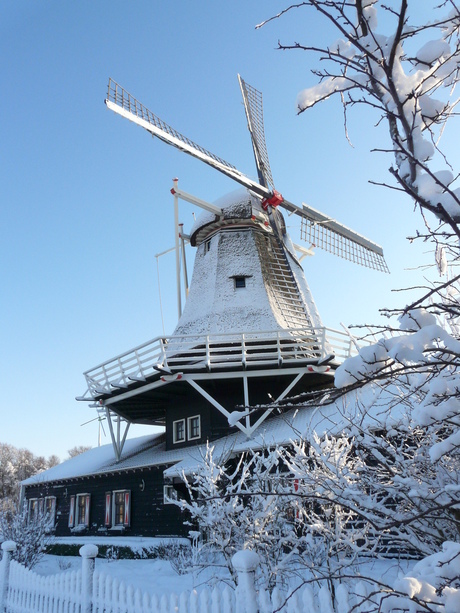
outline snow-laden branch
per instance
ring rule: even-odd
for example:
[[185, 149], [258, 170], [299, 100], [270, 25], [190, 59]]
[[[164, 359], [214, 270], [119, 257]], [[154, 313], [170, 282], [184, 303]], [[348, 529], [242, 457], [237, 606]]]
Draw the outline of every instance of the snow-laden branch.
[[[439, 147], [439, 140], [458, 103], [454, 96], [460, 68], [460, 46], [459, 42], [460, 12], [454, 1], [432, 4], [432, 18], [429, 23], [420, 25], [412, 22], [408, 0], [401, 0], [398, 7], [388, 6], [379, 0], [357, 0], [346, 2], [327, 0], [309, 0], [299, 4], [294, 4], [259, 26], [294, 9], [313, 9], [338, 31], [340, 38], [325, 47], [299, 43], [278, 45], [280, 49], [296, 49], [314, 53], [326, 68], [311, 71], [319, 78], [318, 83], [300, 92], [297, 103], [300, 114], [335, 94], [340, 94], [344, 109], [361, 104], [371, 106], [387, 121], [394, 159], [391, 173], [398, 183], [421, 207], [433, 213], [460, 238], [460, 190], [446, 158]], [[393, 28], [386, 34], [380, 30], [378, 18], [382, 12], [394, 21]], [[434, 168], [437, 151], [446, 168]]]

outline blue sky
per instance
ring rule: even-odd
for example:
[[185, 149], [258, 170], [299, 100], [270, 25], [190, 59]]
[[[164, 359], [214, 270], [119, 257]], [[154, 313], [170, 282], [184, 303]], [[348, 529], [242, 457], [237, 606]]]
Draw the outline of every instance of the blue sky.
[[[155, 254], [171, 247], [174, 239], [171, 179], [177, 175], [184, 190], [210, 202], [236, 187], [233, 182], [206, 166], [152, 138], [146, 132], [108, 111], [103, 103], [110, 75], [167, 123], [253, 177], [255, 168], [237, 81], [237, 73], [264, 93], [265, 129], [274, 180], [279, 190], [293, 202], [310, 204], [383, 245], [392, 275], [369, 271], [320, 252], [304, 262], [307, 278], [326, 326], [379, 321], [378, 308], [404, 303], [406, 299], [390, 290], [420, 282], [422, 273], [406, 272], [428, 260], [421, 245], [408, 246], [405, 236], [413, 234], [418, 221], [409, 201], [394, 193], [368, 184], [368, 179], [386, 180], [390, 159], [369, 150], [387, 144], [385, 130], [372, 128], [378, 119], [366, 111], [350, 115], [349, 130], [353, 148], [345, 140], [341, 106], [334, 100], [297, 117], [295, 103], [297, 92], [315, 81], [310, 72], [316, 61], [302, 52], [277, 52], [277, 42], [335, 40], [310, 11], [297, 11], [256, 31], [255, 25], [286, 6], [273, 0], [220, 2], [77, 1], [4, 2], [0, 27], [0, 52], [3, 59], [0, 104], [2, 154], [0, 168], [1, 210], [0, 274], [2, 288], [0, 307], [2, 362], [2, 424], [0, 440], [45, 455], [55, 453], [63, 459], [71, 446], [97, 443], [97, 424], [80, 425], [93, 417], [93, 411], [74, 399], [86, 389], [82, 371], [162, 333]], [[176, 322], [175, 285], [172, 255], [159, 260], [166, 332], [172, 332]], [[198, 210], [184, 203], [180, 216], [187, 230]], [[292, 228], [293, 240], [299, 241], [297, 225]]]

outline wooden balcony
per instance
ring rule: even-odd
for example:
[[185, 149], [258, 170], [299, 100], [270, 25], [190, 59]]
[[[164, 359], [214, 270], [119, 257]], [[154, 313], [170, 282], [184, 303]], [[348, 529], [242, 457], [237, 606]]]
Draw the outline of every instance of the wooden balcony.
[[356, 352], [354, 341], [344, 332], [323, 327], [292, 330], [261, 331], [248, 333], [217, 334], [182, 336], [158, 337], [92, 368], [84, 373], [88, 387], [82, 399], [95, 399], [152, 379], [154, 377], [173, 375], [180, 372], [222, 372], [226, 370], [243, 370], [273, 368], [279, 369], [317, 363], [330, 355], [333, 364], [337, 365]]

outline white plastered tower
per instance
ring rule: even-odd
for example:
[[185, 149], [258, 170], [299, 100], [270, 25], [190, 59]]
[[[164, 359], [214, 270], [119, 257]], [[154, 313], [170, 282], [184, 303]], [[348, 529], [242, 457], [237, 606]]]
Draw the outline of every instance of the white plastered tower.
[[[191, 242], [197, 249], [192, 280], [185, 308], [173, 335], [243, 333], [255, 333], [270, 330], [295, 330], [321, 327], [322, 323], [306, 281], [303, 270], [295, 255], [289, 235], [276, 236], [260, 203], [260, 199], [246, 190], [238, 190], [215, 203], [222, 211], [221, 216], [206, 212], [199, 217], [191, 232]], [[276, 211], [280, 228], [284, 228], [280, 211]]]

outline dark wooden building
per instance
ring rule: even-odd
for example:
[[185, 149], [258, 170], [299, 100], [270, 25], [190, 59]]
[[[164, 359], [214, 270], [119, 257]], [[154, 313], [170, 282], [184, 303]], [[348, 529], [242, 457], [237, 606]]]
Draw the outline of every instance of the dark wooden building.
[[[23, 482], [23, 497], [27, 502], [30, 516], [47, 511], [57, 537], [82, 536], [104, 537], [123, 536], [166, 537], [186, 537], [190, 530], [180, 509], [170, 500], [187, 495], [182, 475], [192, 476], [202, 462], [208, 445], [204, 444], [167, 450], [166, 435], [158, 434], [126, 440], [120, 459], [115, 459], [112, 445], [105, 445], [88, 451]], [[335, 412], [335, 408], [327, 407], [320, 412], [310, 409], [293, 410], [266, 420], [250, 440], [242, 431], [214, 440], [213, 456], [222, 464], [250, 449], [261, 449], [269, 446], [290, 444], [294, 432], [301, 431], [309, 421], [316, 429], [330, 430], [332, 423], [327, 414]]]

